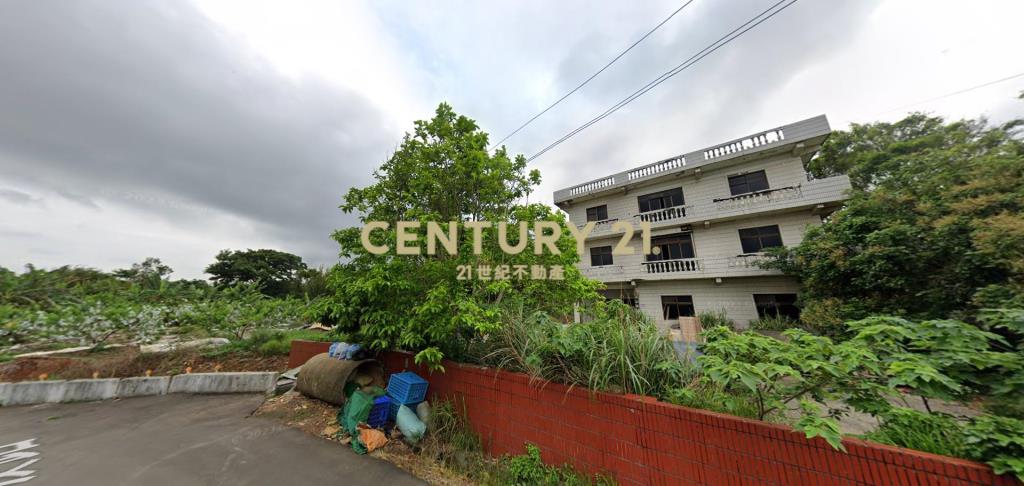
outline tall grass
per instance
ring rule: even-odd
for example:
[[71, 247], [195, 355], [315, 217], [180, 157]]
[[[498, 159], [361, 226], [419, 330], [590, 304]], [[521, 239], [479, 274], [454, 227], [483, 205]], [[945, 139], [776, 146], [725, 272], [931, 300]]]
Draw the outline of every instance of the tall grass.
[[952, 416], [941, 413], [926, 413], [906, 408], [894, 408], [885, 414], [880, 427], [864, 436], [876, 442], [954, 457], [965, 457], [965, 445], [961, 424]]
[[755, 330], [772, 331], [782, 331], [793, 328], [799, 327], [799, 323], [781, 315], [775, 316], [767, 316], [754, 320], [750, 321], [750, 328]]
[[501, 308], [502, 325], [500, 330], [477, 342], [472, 352], [482, 364], [526, 373], [536, 378], [583, 386], [590, 389], [666, 397], [671, 389], [681, 386], [698, 374], [694, 366], [678, 360], [671, 343], [649, 318], [633, 308], [612, 301], [596, 304], [585, 311], [592, 319], [584, 323], [564, 325], [541, 312], [532, 312], [520, 303]]

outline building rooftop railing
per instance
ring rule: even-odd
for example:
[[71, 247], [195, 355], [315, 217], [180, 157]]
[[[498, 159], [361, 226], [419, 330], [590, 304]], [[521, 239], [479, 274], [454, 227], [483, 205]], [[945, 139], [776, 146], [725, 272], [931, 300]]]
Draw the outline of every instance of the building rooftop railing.
[[556, 204], [583, 196], [605, 192], [670, 174], [703, 166], [785, 145], [828, 135], [831, 130], [824, 114], [815, 117], [782, 126], [692, 152], [683, 154], [555, 191], [553, 200]]

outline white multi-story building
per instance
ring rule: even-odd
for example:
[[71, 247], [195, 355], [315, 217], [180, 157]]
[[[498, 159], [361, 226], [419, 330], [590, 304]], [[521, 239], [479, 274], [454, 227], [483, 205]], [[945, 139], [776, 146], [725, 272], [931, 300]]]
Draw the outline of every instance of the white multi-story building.
[[[724, 309], [740, 328], [761, 316], [781, 314], [796, 317], [796, 279], [755, 265], [766, 247], [798, 245], [809, 225], [817, 225], [846, 199], [851, 184], [846, 176], [812, 179], [804, 167], [831, 132], [825, 115], [815, 117], [559, 190], [554, 193], [554, 203], [568, 213], [571, 222], [581, 227], [591, 220], [598, 224], [585, 241], [586, 250], [579, 265], [583, 274], [606, 284], [605, 296], [634, 304], [665, 328], [680, 317]], [[615, 221], [629, 221], [637, 230], [629, 244], [637, 250], [631, 255], [614, 255], [612, 251], [622, 238], [624, 232], [613, 228]], [[650, 222], [653, 254], [641, 254], [640, 222]]]

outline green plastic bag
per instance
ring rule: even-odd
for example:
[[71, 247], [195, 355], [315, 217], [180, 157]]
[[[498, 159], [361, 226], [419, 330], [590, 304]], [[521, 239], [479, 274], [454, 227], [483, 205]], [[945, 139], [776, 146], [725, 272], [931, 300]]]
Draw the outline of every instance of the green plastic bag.
[[366, 421], [374, 404], [374, 400], [386, 392], [380, 387], [373, 387], [369, 393], [357, 389], [351, 395], [342, 409], [338, 413], [337, 420], [340, 426], [350, 435], [352, 448], [358, 454], [364, 454], [368, 451], [365, 446], [359, 439], [359, 433], [358, 424]]

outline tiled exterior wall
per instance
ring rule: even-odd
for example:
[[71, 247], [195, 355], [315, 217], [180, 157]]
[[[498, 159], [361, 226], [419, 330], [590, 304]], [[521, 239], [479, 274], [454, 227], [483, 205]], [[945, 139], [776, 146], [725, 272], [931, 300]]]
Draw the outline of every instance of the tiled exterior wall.
[[[727, 484], [786, 485], [979, 485], [1019, 485], [1011, 476], [996, 476], [989, 467], [973, 462], [850, 439], [843, 441], [847, 452], [834, 450], [821, 439], [810, 440], [787, 427], [658, 402], [646, 397], [607, 394], [553, 383], [532, 383], [528, 376], [445, 361], [445, 373], [430, 373], [414, 364], [410, 354], [390, 352], [381, 357], [388, 372], [411, 370], [429, 380], [431, 400], [453, 400], [466, 410], [471, 425], [482, 438], [487, 451], [493, 455], [523, 453], [526, 442], [540, 446], [544, 461], [551, 464], [569, 463], [586, 472], [608, 474], [622, 485], [723, 485]], [[293, 358], [326, 351], [326, 343], [294, 342]]]
[[777, 277], [751, 277], [723, 279], [722, 284], [716, 284], [712, 279], [641, 282], [636, 286], [640, 309], [648, 315], [653, 317], [661, 329], [666, 330], [677, 320], [664, 320], [661, 304], [661, 295], [688, 295], [692, 296], [696, 313], [724, 309], [729, 318], [733, 320], [738, 328], [747, 328], [750, 321], [758, 318], [752, 294], [796, 294], [799, 287], [795, 279], [790, 277], [781, 276]]

